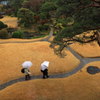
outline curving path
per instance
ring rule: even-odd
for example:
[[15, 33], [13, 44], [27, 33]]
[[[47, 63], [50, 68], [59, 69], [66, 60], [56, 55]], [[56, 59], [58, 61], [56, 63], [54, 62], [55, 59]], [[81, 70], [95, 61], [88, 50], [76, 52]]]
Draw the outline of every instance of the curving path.
[[49, 39], [53, 36], [53, 31], [52, 28], [48, 36], [48, 37], [38, 40], [25, 41], [0, 41], [0, 44], [13, 43], [29, 43], [42, 41], [48, 41], [49, 43]]
[[[68, 49], [76, 58], [80, 60], [80, 63], [76, 68], [69, 72], [57, 74], [50, 75], [50, 78], [62, 78], [70, 76], [81, 70], [85, 65], [91, 62], [98, 61], [100, 61], [100, 57], [96, 58], [84, 58], [75, 51], [70, 47], [69, 46], [65, 49]], [[20, 82], [25, 81], [24, 77], [22, 77], [17, 79], [11, 80], [3, 84], [0, 84], [0, 90], [2, 90], [9, 86], [18, 82]], [[52, 31], [47, 38], [35, 41], [21, 41], [17, 42], [19, 41], [5, 42], [0, 42], [0, 44], [7, 43], [30, 43], [40, 41], [48, 41], [49, 43], [48, 39], [52, 36]], [[36, 76], [32, 76], [32, 79], [40, 79], [43, 77], [40, 75]]]
[[48, 41], [48, 40], [50, 37], [49, 36], [43, 39], [37, 40], [25, 41], [0, 41], [0, 44], [4, 44], [11, 43], [29, 43], [42, 41]]

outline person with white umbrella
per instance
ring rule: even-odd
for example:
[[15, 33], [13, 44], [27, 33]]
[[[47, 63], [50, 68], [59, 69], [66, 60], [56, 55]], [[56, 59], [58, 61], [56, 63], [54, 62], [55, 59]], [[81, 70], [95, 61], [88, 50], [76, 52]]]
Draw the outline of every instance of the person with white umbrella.
[[48, 75], [48, 71], [49, 61], [44, 61], [41, 65], [41, 71], [43, 74], [43, 79], [50, 77]]
[[22, 67], [23, 67], [21, 71], [21, 72], [25, 74], [25, 80], [30, 80], [31, 78], [31, 74], [29, 69], [32, 65], [32, 62], [30, 61], [24, 61], [26, 62], [22, 63]]

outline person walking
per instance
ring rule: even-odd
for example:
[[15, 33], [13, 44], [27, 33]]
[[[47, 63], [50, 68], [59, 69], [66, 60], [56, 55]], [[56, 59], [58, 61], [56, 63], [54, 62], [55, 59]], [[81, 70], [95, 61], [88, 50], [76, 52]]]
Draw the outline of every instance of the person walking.
[[24, 68], [25, 78], [25, 80], [30, 80], [31, 78], [31, 74], [29, 69], [28, 68]]
[[48, 71], [49, 61], [44, 61], [41, 65], [41, 71], [43, 74], [43, 79], [48, 78], [49, 78]]
[[32, 62], [30, 61], [25, 61], [22, 65], [23, 69], [22, 67], [21, 72], [25, 74], [25, 80], [30, 80], [31, 78], [31, 74], [29, 69], [32, 65]]

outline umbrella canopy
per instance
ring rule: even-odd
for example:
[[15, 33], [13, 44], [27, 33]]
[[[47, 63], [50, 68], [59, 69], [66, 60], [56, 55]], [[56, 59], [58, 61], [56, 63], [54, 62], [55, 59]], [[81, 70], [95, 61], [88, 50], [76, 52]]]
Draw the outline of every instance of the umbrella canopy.
[[26, 62], [22, 63], [22, 67], [24, 68], [28, 68], [32, 66], [32, 62], [30, 61], [24, 61]]
[[44, 61], [41, 65], [41, 70], [45, 70], [48, 66], [49, 68], [49, 61]]

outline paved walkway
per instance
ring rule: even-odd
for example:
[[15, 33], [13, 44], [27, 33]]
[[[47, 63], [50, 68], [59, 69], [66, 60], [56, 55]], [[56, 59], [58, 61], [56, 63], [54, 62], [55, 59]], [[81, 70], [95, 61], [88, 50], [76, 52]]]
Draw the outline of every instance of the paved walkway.
[[[70, 76], [81, 70], [85, 65], [91, 62], [98, 61], [100, 61], [100, 57], [96, 58], [85, 58], [80, 55], [70, 47], [69, 46], [65, 49], [68, 49], [76, 58], [80, 60], [80, 63], [76, 68], [69, 72], [58, 74], [50, 75], [50, 78], [62, 78]], [[24, 77], [22, 77], [17, 79], [11, 80], [3, 84], [0, 84], [0, 90], [2, 90], [9, 86], [18, 82], [20, 82], [25, 81]], [[40, 41], [48, 41], [48, 40], [52, 35], [52, 33], [50, 33], [50, 34], [47, 38], [35, 41], [22, 41], [24, 42], [20, 41], [19, 42], [17, 41], [13, 42], [15, 41], [9, 42], [0, 42], [0, 44], [7, 43], [30, 43]], [[43, 77], [40, 75], [36, 76], [32, 76], [32, 79], [40, 79]]]
[[16, 41], [0, 41], [0, 45], [1, 44], [14, 43], [29, 43], [42, 41], [48, 41], [49, 43], [49, 39], [53, 36], [53, 31], [50, 31], [49, 35], [45, 38], [40, 39], [36, 40], [32, 40], [26, 41], [25, 40], [21, 41], [20, 40], [18, 41], [14, 40]]

